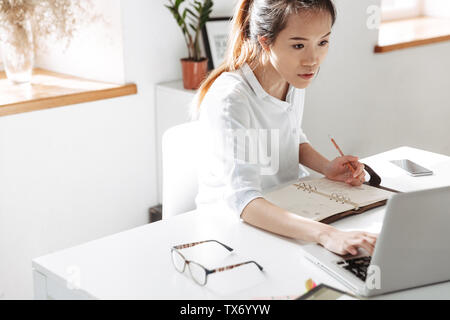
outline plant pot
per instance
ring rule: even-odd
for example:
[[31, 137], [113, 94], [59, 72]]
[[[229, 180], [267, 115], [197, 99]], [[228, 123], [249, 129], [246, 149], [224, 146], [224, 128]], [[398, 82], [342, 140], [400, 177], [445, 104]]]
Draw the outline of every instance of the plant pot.
[[200, 86], [203, 80], [206, 78], [208, 70], [208, 59], [204, 58], [203, 60], [199, 61], [190, 60], [186, 58], [181, 59], [183, 78], [184, 88], [188, 90], [197, 90]]

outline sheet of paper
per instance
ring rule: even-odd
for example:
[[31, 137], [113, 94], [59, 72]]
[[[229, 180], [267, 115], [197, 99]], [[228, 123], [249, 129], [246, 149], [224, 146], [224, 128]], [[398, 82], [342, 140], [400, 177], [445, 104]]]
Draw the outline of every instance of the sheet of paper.
[[319, 221], [335, 214], [343, 212], [354, 208], [352, 205], [344, 204], [315, 193], [302, 190], [293, 185], [290, 185], [277, 190], [269, 192], [264, 195], [265, 199], [284, 209], [297, 214], [301, 216], [312, 220]]

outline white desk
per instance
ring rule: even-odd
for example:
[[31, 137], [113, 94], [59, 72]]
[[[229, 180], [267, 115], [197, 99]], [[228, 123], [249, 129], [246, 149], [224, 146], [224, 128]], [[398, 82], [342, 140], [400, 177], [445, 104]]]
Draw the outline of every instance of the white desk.
[[[147, 225], [35, 259], [32, 264], [35, 282], [35, 298], [40, 299], [228, 299], [249, 299], [261, 297], [300, 294], [305, 292], [305, 281], [310, 277], [317, 283], [324, 283], [347, 291], [345, 286], [305, 259], [302, 253], [302, 242], [288, 239], [258, 229], [237, 220], [233, 214], [217, 208], [208, 212], [194, 211], [166, 220]], [[450, 185], [450, 157], [404, 147], [362, 160], [382, 176], [384, 186], [406, 191]], [[215, 243], [203, 244], [183, 251], [187, 257], [208, 267], [218, 267], [249, 260], [255, 260], [265, 268], [263, 273], [251, 264], [228, 271], [210, 275], [206, 287], [200, 287], [191, 280], [187, 270], [182, 274], [176, 272], [171, 263], [170, 246], [208, 239], [219, 240], [235, 249], [234, 253], [230, 253]], [[380, 232], [385, 207], [372, 210], [361, 215], [347, 218], [332, 224], [344, 230], [364, 230], [374, 232]], [[450, 299], [450, 282], [380, 296], [375, 299]], [[434, 176], [411, 178], [385, 160], [409, 158], [435, 171]]]

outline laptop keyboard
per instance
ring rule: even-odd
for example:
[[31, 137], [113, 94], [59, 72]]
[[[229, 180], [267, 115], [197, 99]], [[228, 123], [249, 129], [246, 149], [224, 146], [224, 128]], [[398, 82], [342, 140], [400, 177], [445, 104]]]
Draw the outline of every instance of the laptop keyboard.
[[363, 281], [365, 281], [367, 276], [367, 270], [370, 264], [371, 258], [370, 256], [364, 256], [366, 257], [361, 257], [357, 258], [349, 259], [342, 261], [337, 262], [338, 265], [345, 269], [346, 269], [351, 272]]

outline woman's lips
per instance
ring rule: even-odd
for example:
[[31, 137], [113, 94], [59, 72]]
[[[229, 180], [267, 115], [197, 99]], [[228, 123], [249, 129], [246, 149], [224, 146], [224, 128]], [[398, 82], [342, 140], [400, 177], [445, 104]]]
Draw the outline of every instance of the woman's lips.
[[297, 76], [299, 76], [306, 80], [309, 80], [313, 78], [314, 74], [315, 73], [309, 73], [307, 74], [301, 74]]

